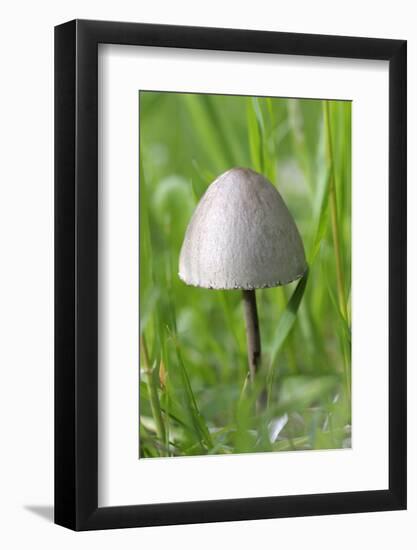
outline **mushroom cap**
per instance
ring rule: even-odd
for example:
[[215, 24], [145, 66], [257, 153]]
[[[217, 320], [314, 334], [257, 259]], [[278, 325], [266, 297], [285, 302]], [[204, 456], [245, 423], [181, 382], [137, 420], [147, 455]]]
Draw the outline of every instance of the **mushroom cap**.
[[286, 284], [301, 277], [307, 268], [303, 244], [293, 218], [278, 191], [264, 176], [250, 169], [244, 168], [233, 168], [219, 176], [207, 189], [197, 206], [186, 230], [179, 261], [179, 277], [187, 284], [199, 287], [218, 289], [251, 289], [272, 287]]

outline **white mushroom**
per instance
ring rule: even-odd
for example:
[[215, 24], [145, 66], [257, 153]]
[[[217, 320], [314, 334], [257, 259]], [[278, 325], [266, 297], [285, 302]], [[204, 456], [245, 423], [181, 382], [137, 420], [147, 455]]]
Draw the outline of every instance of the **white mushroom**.
[[292, 216], [276, 188], [261, 174], [246, 168], [233, 168], [218, 177], [208, 188], [198, 204], [187, 228], [179, 259], [179, 277], [186, 283], [194, 286], [215, 289], [243, 289], [247, 330], [250, 373], [252, 380], [259, 365], [261, 349], [256, 306], [255, 289], [284, 285], [301, 277], [307, 268], [303, 244]]

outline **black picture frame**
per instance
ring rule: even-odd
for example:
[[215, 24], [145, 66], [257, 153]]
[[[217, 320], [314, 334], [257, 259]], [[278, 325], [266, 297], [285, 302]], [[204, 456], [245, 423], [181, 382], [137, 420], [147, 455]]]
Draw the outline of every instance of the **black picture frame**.
[[[406, 143], [406, 41], [213, 28], [205, 28], [97, 21], [75, 20], [55, 27], [55, 523], [76, 530], [85, 530], [255, 519], [406, 509]], [[98, 353], [97, 346], [98, 324], [98, 75], [98, 45], [103, 43], [199, 49], [229, 51], [382, 60], [389, 61], [389, 476], [389, 489], [328, 494], [317, 494], [110, 507], [98, 507]]]

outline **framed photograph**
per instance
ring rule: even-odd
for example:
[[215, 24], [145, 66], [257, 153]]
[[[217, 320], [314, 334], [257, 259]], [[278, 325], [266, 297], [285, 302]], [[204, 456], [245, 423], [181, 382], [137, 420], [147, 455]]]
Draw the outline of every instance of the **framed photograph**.
[[395, 40], [77, 20], [55, 27], [55, 523], [76, 530], [83, 530], [393, 510], [406, 508], [406, 41]]

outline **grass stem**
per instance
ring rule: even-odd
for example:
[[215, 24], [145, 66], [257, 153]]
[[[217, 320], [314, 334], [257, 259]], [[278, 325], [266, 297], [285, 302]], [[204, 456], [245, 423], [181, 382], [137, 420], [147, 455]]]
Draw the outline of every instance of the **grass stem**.
[[345, 291], [345, 286], [342, 262], [341, 245], [337, 209], [337, 204], [334, 160], [331, 129], [329, 107], [329, 102], [324, 100], [324, 115], [327, 137], [327, 153], [330, 170], [330, 181], [329, 192], [330, 208], [332, 232], [334, 245], [336, 268], [336, 273], [339, 305], [343, 318], [347, 321], [347, 307]]
[[[335, 256], [338, 297], [339, 306], [341, 314], [346, 323], [348, 322], [348, 315], [343, 267], [342, 262], [341, 245], [337, 209], [335, 166], [334, 160], [330, 117], [329, 102], [324, 100], [324, 114], [327, 137], [327, 154], [330, 171], [329, 194], [331, 222]], [[342, 338], [342, 349], [345, 379], [347, 392], [350, 402], [351, 391], [350, 368], [350, 363], [347, 358], [346, 353], [346, 344]]]
[[141, 347], [144, 360], [144, 370], [146, 374], [148, 390], [152, 413], [155, 423], [157, 435], [161, 441], [165, 444], [166, 438], [165, 428], [162, 416], [158, 394], [155, 382], [153, 378], [152, 368], [151, 368], [148, 351], [144, 335], [141, 335]]

